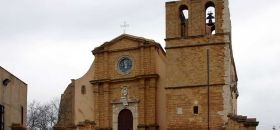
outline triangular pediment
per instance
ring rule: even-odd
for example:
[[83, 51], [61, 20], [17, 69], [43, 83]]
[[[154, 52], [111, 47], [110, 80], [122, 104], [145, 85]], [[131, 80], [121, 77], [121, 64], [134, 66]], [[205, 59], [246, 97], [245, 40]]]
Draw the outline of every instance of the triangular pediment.
[[123, 34], [115, 38], [108, 42], [106, 42], [100, 46], [96, 48], [92, 51], [93, 53], [94, 54], [106, 51], [113, 51], [127, 49], [136, 48], [140, 46], [152, 44], [159, 44], [154, 41], [155, 40], [148, 39], [141, 37], [139, 37], [127, 34]]

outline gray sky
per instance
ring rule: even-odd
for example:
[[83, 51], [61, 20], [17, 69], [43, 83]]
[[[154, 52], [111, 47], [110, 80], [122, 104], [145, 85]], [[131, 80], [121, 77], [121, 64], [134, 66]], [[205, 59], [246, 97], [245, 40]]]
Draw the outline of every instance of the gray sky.
[[[28, 95], [28, 101], [37, 100], [45, 102], [55, 97], [59, 97], [69, 83], [71, 79], [76, 79], [82, 76], [88, 69], [94, 58], [90, 51], [104, 42], [110, 40], [122, 33], [120, 26], [124, 20], [128, 22], [130, 26], [126, 33], [153, 39], [159, 42], [164, 46], [165, 30], [165, 12], [164, 5], [167, 0], [118, 0], [118, 2], [114, 2], [106, 0], [6, 0], [0, 0], [0, 65], [14, 74], [24, 81], [29, 84]], [[280, 79], [280, 45], [279, 40], [280, 28], [279, 24], [280, 18], [280, 0], [230, 0], [230, 6], [232, 23], [233, 39], [233, 47], [239, 80], [239, 88], [240, 96], [238, 102], [239, 114], [247, 115], [250, 117], [257, 117], [260, 122], [259, 130], [265, 130], [272, 129], [272, 125], [280, 126], [280, 87], [278, 82]]]

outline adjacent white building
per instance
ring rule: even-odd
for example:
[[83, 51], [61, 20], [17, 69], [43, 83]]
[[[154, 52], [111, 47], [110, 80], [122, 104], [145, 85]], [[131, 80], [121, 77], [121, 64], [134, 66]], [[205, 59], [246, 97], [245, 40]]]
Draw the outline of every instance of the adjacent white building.
[[13, 126], [21, 129], [25, 129], [26, 127], [26, 123], [27, 103], [27, 84], [0, 66], [0, 130], [11, 130]]

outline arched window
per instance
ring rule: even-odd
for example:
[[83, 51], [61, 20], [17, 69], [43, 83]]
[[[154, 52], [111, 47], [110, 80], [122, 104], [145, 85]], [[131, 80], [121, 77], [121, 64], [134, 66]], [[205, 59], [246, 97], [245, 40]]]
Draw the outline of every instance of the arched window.
[[181, 5], [179, 9], [180, 15], [179, 13], [180, 21], [181, 35], [181, 37], [185, 37], [187, 36], [187, 32], [188, 22], [189, 14], [188, 7], [185, 5]]
[[81, 92], [82, 94], [86, 94], [86, 86], [83, 85], [81, 88]]
[[5, 80], [4, 79], [2, 83], [5, 87], [6, 86], [12, 81], [10, 79], [6, 79]]
[[213, 2], [209, 1], [210, 2], [207, 2], [205, 6], [206, 24], [206, 34], [208, 35], [212, 35], [216, 33], [215, 30], [216, 30], [215, 25], [216, 20], [215, 19], [215, 4]]

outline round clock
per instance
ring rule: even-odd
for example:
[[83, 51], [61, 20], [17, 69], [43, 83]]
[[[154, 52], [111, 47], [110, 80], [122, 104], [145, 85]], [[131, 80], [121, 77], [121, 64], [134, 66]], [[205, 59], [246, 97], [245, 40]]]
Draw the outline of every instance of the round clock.
[[118, 69], [123, 73], [127, 73], [131, 70], [132, 66], [132, 60], [131, 59], [127, 57], [122, 57], [124, 58], [121, 58], [118, 64]]

